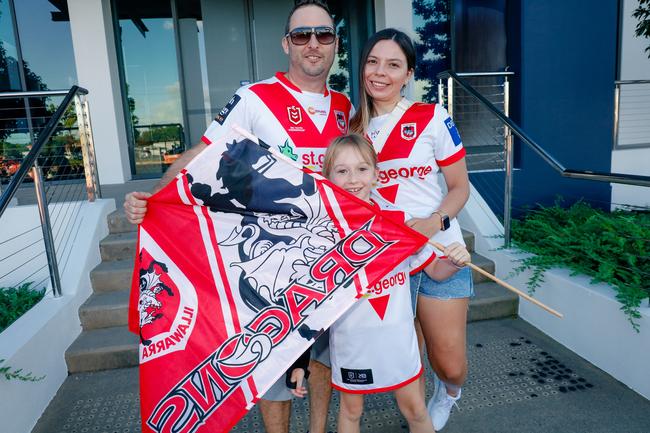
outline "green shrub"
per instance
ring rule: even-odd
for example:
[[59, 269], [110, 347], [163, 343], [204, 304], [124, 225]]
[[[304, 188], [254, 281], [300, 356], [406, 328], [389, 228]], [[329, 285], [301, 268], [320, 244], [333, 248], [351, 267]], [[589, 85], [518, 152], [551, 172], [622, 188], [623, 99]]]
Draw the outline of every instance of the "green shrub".
[[512, 231], [512, 239], [520, 249], [535, 254], [522, 260], [522, 264], [515, 270], [516, 274], [527, 269], [533, 270], [528, 283], [529, 288], [532, 292], [543, 280], [544, 271], [556, 266], [569, 268], [574, 276], [580, 273], [592, 277], [592, 283], [603, 282], [612, 286], [617, 292], [616, 297], [635, 330], [639, 330], [637, 319], [641, 317], [638, 310], [643, 300], [650, 297], [650, 213], [645, 212], [614, 211], [610, 213], [595, 209], [583, 202], [579, 202], [567, 209], [562, 208], [559, 203], [551, 207], [537, 209], [530, 212], [522, 220], [513, 220]]
[[25, 283], [18, 287], [0, 288], [0, 333], [43, 298], [46, 289], [38, 290], [34, 290], [30, 288], [32, 283]]

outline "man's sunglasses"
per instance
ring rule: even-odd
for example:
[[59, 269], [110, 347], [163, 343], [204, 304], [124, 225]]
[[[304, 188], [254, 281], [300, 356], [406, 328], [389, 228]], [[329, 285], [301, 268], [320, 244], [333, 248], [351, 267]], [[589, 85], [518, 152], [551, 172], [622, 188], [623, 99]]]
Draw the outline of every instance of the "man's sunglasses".
[[316, 27], [298, 27], [286, 34], [285, 37], [288, 37], [294, 45], [300, 46], [305, 45], [311, 40], [311, 34], [315, 35], [319, 44], [324, 45], [329, 45], [335, 42], [336, 36], [334, 29], [327, 26], [320, 26]]

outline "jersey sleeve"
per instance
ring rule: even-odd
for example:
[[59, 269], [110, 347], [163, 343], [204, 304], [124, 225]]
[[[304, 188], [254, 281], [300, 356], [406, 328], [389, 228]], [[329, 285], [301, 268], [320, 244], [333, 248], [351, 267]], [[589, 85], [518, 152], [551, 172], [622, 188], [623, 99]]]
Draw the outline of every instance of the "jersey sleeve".
[[446, 109], [440, 105], [436, 105], [433, 119], [431, 120], [432, 132], [434, 139], [434, 153], [437, 164], [441, 167], [450, 165], [458, 161], [464, 157], [466, 153], [459, 133], [453, 120], [449, 115]]
[[436, 259], [437, 256], [434, 248], [430, 244], [426, 244], [422, 249], [410, 257], [409, 262], [409, 274], [413, 275], [421, 271], [432, 262]]
[[231, 125], [236, 124], [250, 131], [252, 122], [251, 118], [252, 114], [248, 108], [249, 98], [248, 93], [250, 92], [247, 87], [240, 88], [220, 111], [205, 132], [201, 139], [206, 144], [210, 144], [219, 138], [230, 133], [230, 129]]

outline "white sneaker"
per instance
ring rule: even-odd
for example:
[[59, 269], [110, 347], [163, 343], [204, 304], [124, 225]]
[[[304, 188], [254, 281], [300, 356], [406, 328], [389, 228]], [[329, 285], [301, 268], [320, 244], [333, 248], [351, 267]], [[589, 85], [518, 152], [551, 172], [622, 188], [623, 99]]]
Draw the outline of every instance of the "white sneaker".
[[446, 424], [450, 416], [451, 410], [454, 405], [458, 406], [456, 402], [461, 398], [461, 392], [460, 388], [457, 397], [448, 396], [445, 384], [436, 376], [435, 379], [435, 389], [434, 394], [427, 405], [427, 409], [432, 420], [435, 431], [441, 430]]

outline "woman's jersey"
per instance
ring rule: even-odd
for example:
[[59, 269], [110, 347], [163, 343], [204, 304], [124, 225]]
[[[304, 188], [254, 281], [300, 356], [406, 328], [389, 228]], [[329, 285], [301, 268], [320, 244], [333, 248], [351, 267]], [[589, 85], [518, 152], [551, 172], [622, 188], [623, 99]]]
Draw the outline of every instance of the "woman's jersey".
[[[378, 152], [379, 180], [375, 192], [397, 207], [416, 217], [426, 218], [438, 209], [443, 198], [443, 193], [438, 181], [438, 173], [441, 167], [448, 166], [462, 159], [466, 153], [455, 125], [444, 108], [437, 104], [413, 103], [396, 121], [391, 121], [392, 113], [372, 118], [369, 124], [367, 135]], [[438, 232], [433, 239], [445, 245], [455, 241], [465, 244], [458, 223], [454, 217], [448, 230]], [[392, 131], [382, 131], [382, 128], [387, 128], [394, 124]]]

